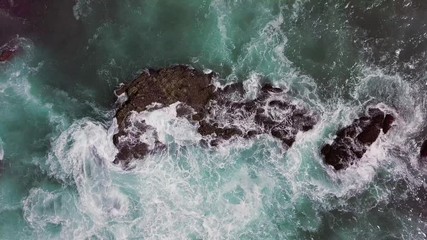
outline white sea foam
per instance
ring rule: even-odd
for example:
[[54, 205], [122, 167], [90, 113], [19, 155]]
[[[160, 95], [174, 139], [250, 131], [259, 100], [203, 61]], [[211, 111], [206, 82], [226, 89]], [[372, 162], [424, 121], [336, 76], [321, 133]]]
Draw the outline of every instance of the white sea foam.
[[74, 6], [73, 7], [73, 13], [76, 20], [80, 20], [82, 18], [87, 16], [91, 13], [92, 9], [90, 5], [92, 1], [93, 0], [77, 0]]
[[229, 36], [228, 37], [229, 32], [228, 28], [229, 16], [231, 15], [231, 11], [232, 9], [225, 1], [221, 0], [215, 0], [211, 2], [210, 7], [213, 11], [217, 17], [217, 26], [219, 33], [221, 37], [221, 43], [220, 47], [223, 48], [220, 50], [224, 53], [228, 53], [229, 55], [230, 50], [234, 49], [235, 47], [232, 42]]
[[2, 161], [4, 157], [4, 153], [3, 146], [4, 143], [2, 141], [0, 137], [0, 161]]
[[0, 78], [0, 101], [4, 101], [5, 110], [8, 107], [15, 106], [16, 102], [15, 96], [19, 98], [20, 103], [25, 103], [26, 106], [31, 106], [32, 109], [44, 109], [48, 114], [49, 120], [58, 130], [63, 129], [67, 124], [66, 119], [61, 115], [54, 111], [52, 104], [43, 102], [31, 92], [32, 85], [30, 80], [33, 74], [39, 71], [39, 69], [43, 66], [43, 62], [40, 62], [35, 65], [31, 65], [27, 64], [33, 59], [34, 46], [31, 40], [18, 36], [5, 45], [15, 46], [15, 48], [20, 49], [20, 53], [16, 59], [16, 60], [7, 63], [6, 66], [0, 66], [0, 69], [3, 70], [4, 78]]
[[[366, 211], [379, 205], [389, 202], [394, 192], [389, 190], [389, 186], [375, 186], [379, 172], [392, 183], [396, 179], [405, 179], [409, 185], [418, 186], [417, 179], [408, 168], [408, 164], [401, 160], [401, 154], [409, 155], [413, 165], [418, 161], [417, 151], [412, 148], [408, 148], [408, 139], [422, 127], [422, 112], [418, 104], [413, 97], [417, 95], [417, 90], [411, 87], [397, 76], [386, 76], [378, 69], [373, 71], [366, 68], [366, 77], [361, 78], [361, 83], [354, 89], [355, 99], [367, 100], [358, 104], [345, 103], [341, 100], [337, 100], [329, 107], [324, 108], [321, 121], [312, 131], [303, 134], [296, 142], [287, 154], [288, 158], [292, 157], [294, 161], [302, 156], [306, 161], [311, 159], [318, 163], [314, 165], [308, 165], [308, 169], [299, 169], [297, 177], [303, 174], [306, 179], [311, 171], [311, 178], [300, 182], [292, 181], [301, 192], [307, 189], [311, 199], [320, 202], [323, 208], [329, 209], [346, 208], [351, 211]], [[322, 148], [324, 139], [332, 139], [336, 129], [348, 125], [364, 111], [369, 103], [377, 103], [383, 102], [373, 106], [395, 115], [396, 119], [391, 130], [386, 135], [381, 133], [378, 140], [370, 147], [361, 160], [346, 170], [336, 171], [324, 164], [318, 149]], [[353, 198], [361, 194], [371, 195], [370, 201], [362, 202], [357, 201]], [[379, 81], [381, 85], [390, 87], [379, 87], [382, 91], [376, 92], [371, 89], [378, 89], [378, 86], [371, 86]], [[325, 169], [326, 175], [315, 169]], [[300, 154], [293, 157], [295, 150]], [[311, 148], [314, 155], [308, 154]], [[313, 170], [318, 173], [313, 175]], [[301, 140], [305, 142], [302, 146]]]
[[[322, 212], [343, 208], [352, 211], [366, 211], [389, 201], [392, 193], [385, 188], [375, 187], [375, 179], [379, 170], [388, 171], [394, 176], [404, 173], [403, 166], [390, 164], [390, 151], [394, 146], [390, 143], [401, 140], [401, 128], [394, 128], [386, 135], [381, 135], [380, 140], [374, 143], [359, 163], [344, 171], [336, 172], [323, 163], [318, 150], [323, 145], [326, 135], [335, 133], [337, 127], [336, 123], [349, 124], [362, 109], [339, 102], [332, 108], [323, 107], [326, 111], [313, 130], [298, 135], [295, 143], [286, 153], [269, 136], [260, 136], [253, 140], [238, 140], [214, 150], [202, 148], [195, 143], [201, 138], [188, 121], [176, 117], [176, 104], [150, 112], [134, 113], [131, 121], [144, 121], [155, 128], [159, 135], [169, 146], [167, 153], [149, 156], [142, 161], [137, 161], [134, 170], [126, 172], [111, 164], [116, 151], [111, 139], [117, 127], [116, 123], [109, 129], [91, 119], [83, 119], [76, 122], [53, 142], [54, 149], [49, 157], [50, 171], [52, 176], [76, 187], [77, 195], [34, 188], [24, 202], [24, 217], [34, 228], [43, 230], [52, 224], [62, 226], [61, 236], [71, 235], [78, 238], [106, 238], [185, 239], [190, 238], [213, 239], [236, 239], [243, 236], [289, 238], [301, 230], [314, 232], [322, 225]], [[368, 201], [359, 201], [355, 198], [362, 194], [368, 194]], [[276, 231], [277, 223], [286, 226], [286, 230]], [[404, 124], [398, 117], [397, 126]], [[174, 144], [183, 146], [179, 148], [173, 148]], [[71, 205], [71, 210], [66, 209]]]
[[[276, 173], [276, 168], [287, 169], [282, 164], [283, 153], [269, 137], [262, 136], [257, 138], [263, 147], [259, 148], [253, 141], [241, 140], [220, 148], [213, 152], [190, 143], [195, 143], [201, 140], [195, 129], [187, 120], [176, 117], [176, 104], [150, 112], [134, 113], [131, 117], [131, 122], [144, 121], [155, 128], [161, 140], [172, 146], [176, 143], [186, 147], [176, 150], [170, 149], [167, 154], [149, 156], [143, 161], [137, 163], [135, 169], [129, 172], [123, 172], [111, 164], [117, 150], [112, 143], [112, 135], [117, 131], [117, 123], [108, 129], [91, 119], [84, 119], [77, 121], [59, 136], [53, 143], [53, 149], [48, 160], [51, 176], [77, 188], [77, 196], [65, 196], [66, 201], [70, 201], [75, 208], [72, 213], [63, 208], [64, 195], [60, 192], [53, 192], [41, 189], [33, 189], [24, 202], [24, 214], [28, 222], [35, 228], [41, 231], [51, 224], [58, 224], [62, 226], [61, 236], [68, 234], [81, 238], [98, 236], [102, 238], [110, 234], [116, 238], [181, 239], [196, 237], [207, 239], [220, 239], [235, 238], [246, 231], [247, 227], [259, 220], [265, 221], [270, 225], [269, 213], [264, 209], [271, 204], [278, 205], [274, 195], [276, 187], [285, 188], [287, 198], [298, 193], [279, 183], [282, 175]], [[257, 156], [240, 157], [243, 151], [258, 147], [254, 152]], [[312, 224], [306, 221], [307, 228], [315, 229], [318, 225], [319, 220], [311, 220]], [[57, 205], [56, 214], [49, 211], [51, 204]], [[317, 219], [317, 212], [307, 212], [311, 218]], [[298, 165], [288, 162], [294, 171], [298, 171]], [[289, 221], [296, 220], [296, 215], [291, 215]], [[294, 197], [296, 204], [299, 198]]]
[[[391, 151], [407, 140], [410, 134], [420, 129], [422, 110], [411, 96], [416, 94], [408, 89], [412, 86], [395, 76], [386, 76], [368, 71], [353, 93], [354, 99], [363, 99], [361, 103], [336, 100], [332, 103], [321, 103], [316, 95], [316, 86], [311, 78], [300, 74], [288, 65], [283, 53], [286, 46], [285, 37], [281, 28], [284, 23], [282, 14], [274, 17], [247, 46], [247, 51], [234, 69], [244, 69], [245, 64], [264, 61], [266, 71], [271, 71], [275, 81], [281, 81], [293, 87], [299, 97], [321, 111], [320, 122], [310, 131], [298, 134], [294, 145], [286, 152], [269, 136], [259, 136], [252, 140], [240, 139], [223, 144], [216, 149], [203, 148], [196, 144], [201, 137], [187, 120], [176, 118], [176, 104], [156, 111], [136, 113], [131, 116], [133, 122], [144, 121], [154, 127], [160, 139], [168, 145], [167, 153], [148, 156], [143, 160], [135, 162], [135, 168], [130, 171], [123, 171], [118, 167], [111, 164], [117, 151], [112, 142], [112, 135], [118, 130], [115, 121], [109, 129], [93, 119], [82, 119], [75, 122], [51, 143], [53, 147], [48, 159], [49, 173], [51, 177], [65, 183], [63, 187], [56, 190], [34, 187], [24, 201], [24, 217], [29, 224], [40, 233], [46, 233], [49, 227], [59, 226], [60, 236], [51, 238], [146, 239], [292, 239], [300, 237], [299, 232], [312, 233], [321, 227], [328, 211], [336, 210], [365, 217], [364, 213], [383, 203], [389, 203], [392, 195], [391, 187], [377, 184], [376, 178], [380, 172], [393, 184], [395, 179], [406, 179], [410, 174], [407, 165], [397, 160]], [[368, 103], [375, 103], [374, 99], [386, 102], [389, 106], [398, 108], [396, 126], [372, 145], [360, 162], [346, 170], [338, 172], [324, 164], [319, 152], [326, 139], [332, 139], [337, 129], [352, 122]], [[252, 98], [259, 88], [258, 77], [265, 74], [255, 71], [244, 84], [249, 93], [248, 98]], [[247, 120], [230, 116], [221, 120], [224, 125], [233, 124], [243, 127], [247, 126]], [[228, 41], [225, 16], [218, 22], [224, 41]], [[360, 221], [353, 227], [370, 229], [371, 222]], [[214, 1], [222, 3], [221, 14], [230, 14], [225, 1]], [[381, 88], [391, 82], [401, 91], [394, 92], [391, 88]], [[262, 58], [253, 58], [254, 54], [261, 54]], [[152, 141], [149, 135], [143, 141]]]
[[243, 82], [244, 89], [245, 91], [245, 98], [249, 100], [252, 100], [256, 98], [258, 94], [261, 87], [261, 82], [260, 84], [261, 77], [259, 74], [253, 73], [252, 73], [249, 78], [249, 79]]
[[187, 143], [196, 143], [201, 139], [201, 135], [196, 130], [196, 126], [192, 125], [187, 119], [176, 117], [176, 107], [181, 103], [177, 102], [169, 106], [152, 111], [144, 111], [140, 113], [133, 112], [129, 117], [131, 124], [126, 131], [132, 132], [136, 132], [140, 131], [138, 127], [139, 124], [144, 123], [150, 126], [150, 128], [138, 137], [140, 139], [130, 139], [131, 142], [136, 141], [144, 142], [153, 148], [154, 148], [156, 138], [163, 143], [171, 142], [168, 137], [172, 137], [177, 144], [184, 145]]
[[[107, 229], [117, 229], [112, 234], [117, 238], [143, 238], [182, 239], [194, 236], [211, 239], [234, 237], [248, 225], [262, 214], [264, 190], [274, 188], [275, 182], [267, 169], [254, 172], [252, 168], [235, 160], [238, 153], [218, 154], [211, 154], [208, 149], [189, 146], [187, 150], [176, 155], [160, 155], [148, 157], [143, 164], [138, 166], [131, 172], [122, 172], [110, 164], [116, 152], [110, 137], [114, 130], [107, 130], [101, 125], [89, 119], [82, 119], [75, 123], [54, 142], [54, 148], [49, 158], [52, 176], [76, 186], [78, 195], [70, 195], [61, 190], [53, 192], [38, 188], [33, 189], [24, 202], [24, 214], [27, 221], [36, 229], [41, 231], [52, 224], [62, 226], [61, 236], [68, 234], [77, 237], [105, 236]], [[170, 131], [168, 124], [164, 122], [157, 125], [157, 130], [179, 138], [181, 133]], [[158, 120], [159, 115], [153, 114], [143, 116], [147, 121]], [[157, 110], [161, 116], [167, 116], [170, 112]], [[122, 191], [128, 192], [125, 196]], [[172, 112], [173, 108], [168, 109]]]
[[[62, 181], [68, 185], [70, 190], [75, 186], [77, 190], [78, 196], [68, 196], [67, 200], [74, 210], [67, 211], [65, 203], [59, 204], [59, 211], [67, 222], [61, 235], [72, 234], [72, 236], [85, 238], [102, 233], [104, 228], [109, 221], [121, 219], [129, 213], [129, 200], [112, 180], [108, 169], [114, 170], [112, 162], [117, 151], [111, 140], [115, 129], [107, 129], [102, 125], [89, 119], [82, 119], [73, 124], [54, 141], [53, 149], [47, 160], [51, 176]], [[25, 201], [25, 212], [27, 220], [33, 224], [43, 224], [38, 222], [39, 218], [44, 218], [55, 214], [44, 201], [50, 199], [60, 199], [55, 201], [62, 201], [64, 191], [52, 192], [40, 189], [33, 189], [31, 194]], [[88, 220], [83, 216], [89, 216]], [[51, 220], [46, 220], [49, 224]]]

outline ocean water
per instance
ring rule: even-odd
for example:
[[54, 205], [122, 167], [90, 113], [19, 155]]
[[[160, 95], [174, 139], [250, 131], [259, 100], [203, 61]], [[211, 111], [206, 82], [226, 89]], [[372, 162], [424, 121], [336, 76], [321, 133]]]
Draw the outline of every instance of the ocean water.
[[[426, 26], [427, 7], [422, 0], [405, 1], [277, 0], [76, 0], [48, 0], [33, 4], [42, 11], [29, 15], [25, 21], [1, 9], [1, 44], [18, 44], [22, 50], [13, 59], [0, 65], [0, 239], [427, 239], [427, 167], [418, 158], [419, 148], [426, 135]], [[159, 68], [174, 64], [188, 64], [200, 69], [218, 71], [221, 83], [244, 82], [250, 94], [256, 94], [261, 83], [269, 82], [287, 89], [290, 97], [318, 112], [320, 120], [313, 130], [298, 134], [295, 144], [286, 152], [271, 136], [259, 136], [254, 139], [232, 141], [213, 150], [200, 146], [198, 133], [186, 120], [176, 118], [173, 106], [150, 113], [142, 113], [135, 116], [153, 124], [168, 147], [168, 151], [134, 162], [133, 170], [125, 171], [112, 163], [117, 150], [111, 139], [117, 127], [114, 119], [114, 89], [122, 82], [130, 81], [146, 68]], [[338, 173], [324, 163], [320, 155], [320, 148], [332, 139], [339, 128], [351, 123], [369, 105], [392, 108], [398, 116], [394, 128], [374, 143], [358, 164]]]

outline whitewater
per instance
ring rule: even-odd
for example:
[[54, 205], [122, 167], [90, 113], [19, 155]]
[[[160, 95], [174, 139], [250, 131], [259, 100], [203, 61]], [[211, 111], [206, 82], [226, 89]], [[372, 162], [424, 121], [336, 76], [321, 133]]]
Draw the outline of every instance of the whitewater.
[[[65, 1], [53, 3], [40, 28], [30, 33], [23, 30], [3, 43], [19, 46], [21, 53], [8, 62], [0, 62], [0, 239], [427, 239], [426, 181], [427, 168], [419, 158], [419, 148], [426, 134], [426, 86], [425, 69], [420, 67], [421, 57], [410, 62], [420, 70], [417, 75], [399, 70], [399, 63], [396, 59], [386, 64], [376, 63], [371, 45], [355, 37], [360, 29], [350, 26], [346, 13], [349, 3], [344, 1], [268, 1], [188, 0], [180, 2], [169, 0], [103, 1], [89, 0]], [[167, 146], [166, 151], [133, 161], [127, 170], [113, 163], [117, 150], [112, 139], [118, 128], [114, 115], [116, 99], [113, 92], [121, 83], [130, 81], [147, 68], [167, 67], [176, 64], [187, 64], [206, 72], [213, 71], [219, 73], [218, 86], [243, 81], [248, 100], [254, 98], [265, 81], [285, 89], [296, 105], [306, 105], [318, 113], [319, 121], [311, 131], [298, 133], [295, 143], [287, 150], [282, 148], [279, 141], [268, 135], [259, 135], [252, 139], [237, 138], [215, 148], [199, 145], [201, 136], [188, 120], [177, 117], [175, 104], [153, 111], [132, 114], [132, 122], [144, 121], [155, 128], [159, 137]], [[319, 150], [326, 143], [330, 143], [339, 129], [352, 123], [369, 105], [392, 110], [397, 116], [394, 126], [387, 135], [382, 134], [357, 164], [340, 172], [325, 164]], [[360, 2], [365, 9], [387, 8], [387, 1]]]

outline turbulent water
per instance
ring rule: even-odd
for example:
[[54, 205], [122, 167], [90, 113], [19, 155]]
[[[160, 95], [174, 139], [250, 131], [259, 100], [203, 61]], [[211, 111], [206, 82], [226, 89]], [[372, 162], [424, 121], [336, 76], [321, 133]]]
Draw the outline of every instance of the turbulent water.
[[[426, 167], [418, 159], [419, 148], [426, 133], [426, 66], [425, 62], [427, 5], [420, 1], [411, 1], [269, 0], [78, 0], [40, 1], [41, 14], [33, 14], [24, 22], [1, 11], [1, 45], [11, 41], [22, 49], [16, 57], [0, 66], [0, 239], [427, 239]], [[243, 81], [251, 94], [256, 94], [260, 83], [270, 82], [286, 88], [291, 96], [319, 113], [320, 120], [313, 130], [298, 134], [295, 144], [286, 152], [274, 138], [264, 135], [251, 140], [242, 139], [214, 149], [199, 146], [200, 135], [186, 120], [178, 119], [173, 109], [167, 108], [137, 116], [153, 124], [168, 147], [167, 151], [135, 162], [133, 170], [125, 171], [112, 163], [117, 152], [111, 137], [117, 127], [114, 121], [114, 90], [120, 82], [130, 81], [145, 68], [167, 67], [174, 64], [188, 64], [200, 69], [210, 69], [219, 73], [223, 83]], [[384, 104], [398, 112], [396, 126], [372, 145], [358, 164], [339, 172], [322, 162], [320, 148], [332, 139], [339, 128], [349, 124], [369, 105]]]

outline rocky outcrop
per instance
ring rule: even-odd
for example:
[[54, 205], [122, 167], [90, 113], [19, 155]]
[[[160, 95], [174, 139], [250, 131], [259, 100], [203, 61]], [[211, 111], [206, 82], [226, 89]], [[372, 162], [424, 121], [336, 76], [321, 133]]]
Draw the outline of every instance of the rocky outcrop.
[[392, 114], [386, 113], [382, 110], [378, 108], [369, 108], [366, 115], [354, 121], [351, 125], [339, 130], [332, 144], [326, 144], [321, 150], [321, 152], [324, 157], [326, 163], [332, 165], [337, 170], [344, 169], [353, 164], [362, 157], [367, 150], [369, 146], [373, 144], [377, 139], [382, 131], [385, 135], [389, 131], [395, 119], [395, 118]]
[[[132, 112], [137, 112], [148, 111], [168, 106], [174, 103], [179, 102], [183, 103], [189, 110], [193, 111], [202, 112], [204, 107], [212, 97], [215, 89], [211, 82], [213, 74], [206, 74], [184, 66], [177, 66], [158, 70], [148, 69], [135, 80], [122, 86], [116, 91], [116, 95], [125, 97], [126, 101], [117, 109], [115, 117], [116, 117], [119, 131], [113, 138], [114, 144], [118, 147], [119, 151], [115, 159], [115, 163], [123, 162], [127, 163], [134, 158], [141, 158], [150, 153], [156, 152], [166, 147], [158, 139], [156, 131], [153, 127], [148, 125], [144, 122], [132, 121], [130, 117]], [[148, 135], [149, 140], [144, 141], [136, 140], [142, 135]]]
[[285, 148], [290, 147], [295, 140], [296, 134], [300, 131], [307, 131], [313, 128], [317, 121], [316, 115], [299, 104], [293, 103], [282, 89], [274, 87], [268, 84], [263, 85], [254, 99], [246, 98], [246, 92], [242, 83], [237, 83], [222, 87], [215, 87], [213, 82], [216, 75], [212, 73], [207, 74], [186, 66], [176, 66], [157, 70], [147, 70], [135, 80], [120, 87], [116, 92], [119, 99], [119, 104], [116, 114], [118, 132], [114, 135], [113, 140], [119, 151], [114, 162], [126, 165], [134, 158], [142, 158], [148, 154], [155, 153], [165, 148], [165, 144], [160, 141], [157, 135], [156, 129], [145, 122], [134, 118], [136, 112], [151, 111], [179, 102], [176, 108], [177, 117], [185, 118], [196, 127], [198, 132], [202, 137], [202, 144], [209, 146], [215, 146], [234, 138], [250, 138], [260, 134], [268, 134], [280, 140]]
[[206, 109], [206, 118], [200, 121], [199, 133], [203, 135], [208, 135], [215, 134], [209, 144], [215, 145], [223, 139], [228, 139], [235, 135], [241, 136], [245, 138], [249, 138], [259, 134], [267, 133], [280, 140], [286, 148], [291, 146], [295, 140], [296, 134], [300, 131], [307, 131], [313, 128], [317, 121], [315, 115], [302, 106], [296, 104], [292, 104], [290, 99], [287, 98], [286, 94], [282, 89], [266, 84], [261, 88], [257, 97], [252, 100], [244, 100], [244, 91], [242, 84], [235, 84], [216, 92], [214, 99], [214, 103], [209, 104]]

